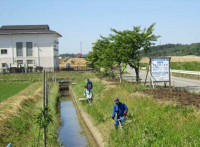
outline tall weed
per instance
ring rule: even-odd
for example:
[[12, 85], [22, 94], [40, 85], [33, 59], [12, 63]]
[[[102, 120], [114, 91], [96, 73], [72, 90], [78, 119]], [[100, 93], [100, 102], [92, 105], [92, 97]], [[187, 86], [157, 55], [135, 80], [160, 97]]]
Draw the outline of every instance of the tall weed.
[[[133, 94], [137, 91], [142, 91], [145, 87], [141, 85], [132, 85], [126, 82], [114, 88], [111, 88], [106, 90], [106, 86], [104, 85], [97, 79], [90, 74], [92, 80], [94, 84], [94, 102], [90, 105], [82, 103], [84, 104], [79, 105], [91, 116], [95, 122], [95, 125], [99, 125], [103, 131], [103, 136], [107, 137], [106, 134], [110, 134], [110, 138], [105, 138], [103, 139], [108, 140], [109, 146], [114, 147], [118, 146], [122, 147], [139, 146], [141, 147], [152, 146], [200, 146], [200, 119], [197, 113], [193, 108], [177, 105], [171, 105], [159, 104], [152, 99], [148, 97], [143, 94]], [[117, 97], [128, 106], [129, 110], [126, 122], [123, 131], [117, 130], [114, 129], [113, 124], [111, 117], [114, 102], [113, 100]], [[86, 81], [81, 78], [86, 78], [83, 74], [76, 79], [77, 85], [71, 85], [74, 91], [78, 97], [81, 97], [83, 93], [83, 87]]]

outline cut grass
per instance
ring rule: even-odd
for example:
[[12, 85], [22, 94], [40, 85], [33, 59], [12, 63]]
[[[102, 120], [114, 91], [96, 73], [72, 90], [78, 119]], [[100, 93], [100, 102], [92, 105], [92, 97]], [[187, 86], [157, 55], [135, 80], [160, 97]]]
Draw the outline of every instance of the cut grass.
[[0, 102], [2, 102], [2, 101], [7, 99], [12, 96], [13, 96], [21, 91], [30, 85], [31, 84], [25, 83], [21, 84], [0, 84]]
[[[125, 83], [116, 87], [105, 90], [106, 86], [104, 85], [97, 79], [92, 75], [88, 75], [80, 74], [80, 76], [76, 78], [77, 85], [70, 85], [78, 98], [82, 96], [83, 92], [83, 85], [85, 84], [85, 80], [82, 78], [88, 77], [93, 81], [94, 85], [93, 94], [94, 92], [94, 102], [90, 105], [83, 103], [78, 104], [90, 115], [93, 120], [95, 124], [99, 129], [108, 145], [112, 147], [119, 146], [123, 147], [138, 146], [200, 146], [200, 120], [199, 113], [191, 107], [187, 107], [178, 105], [163, 104], [159, 104], [151, 98], [145, 95], [135, 94], [136, 91], [144, 90], [142, 89], [146, 87], [139, 85], [131, 85], [125, 82]], [[116, 131], [113, 126], [114, 122], [111, 118], [112, 108], [114, 104], [113, 99], [117, 97], [128, 106], [129, 110], [127, 119], [122, 133], [119, 129], [116, 133]]]

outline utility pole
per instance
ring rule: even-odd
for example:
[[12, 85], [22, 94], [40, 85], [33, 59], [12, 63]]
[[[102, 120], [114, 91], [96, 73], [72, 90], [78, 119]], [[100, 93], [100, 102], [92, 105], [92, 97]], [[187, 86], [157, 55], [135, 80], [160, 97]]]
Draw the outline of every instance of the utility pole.
[[82, 53], [82, 42], [80, 42], [80, 53]]

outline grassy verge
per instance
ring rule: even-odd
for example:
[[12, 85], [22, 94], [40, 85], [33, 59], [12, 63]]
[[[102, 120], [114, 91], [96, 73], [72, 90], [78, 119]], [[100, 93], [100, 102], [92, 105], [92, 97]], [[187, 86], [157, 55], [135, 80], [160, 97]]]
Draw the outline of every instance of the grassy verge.
[[[20, 83], [20, 84], [23, 83], [27, 83], [42, 82], [42, 73], [30, 73], [24, 74], [25, 73], [21, 74], [4, 74], [6, 75], [0, 74], [0, 83], [4, 84], [5, 83], [17, 84]], [[80, 73], [72, 72], [57, 72], [59, 73], [55, 73], [56, 78], [73, 78], [78, 77], [76, 76]], [[48, 73], [47, 76], [48, 78], [52, 78], [54, 75], [54, 73]]]
[[181, 77], [189, 79], [193, 79], [200, 80], [200, 75], [194, 75], [181, 73], [172, 73], [173, 76], [177, 77]]
[[25, 74], [6, 74], [4, 75], [0, 74], [0, 83], [23, 83], [21, 82], [25, 83], [29, 83], [38, 82], [42, 81], [42, 73], [29, 73]]
[[[200, 71], [200, 62], [172, 62], [170, 63], [171, 69], [175, 70], [179, 70], [194, 71]], [[143, 67], [148, 67], [148, 63], [140, 63], [140, 66]]]
[[[132, 146], [200, 146], [200, 118], [198, 112], [192, 108], [177, 105], [173, 105], [159, 104], [154, 100], [145, 95], [136, 92], [144, 89], [144, 87], [140, 85], [131, 85], [126, 83], [119, 85], [114, 88], [110, 88], [106, 90], [106, 85], [104, 85], [93, 75], [88, 75], [80, 74], [76, 79], [77, 85], [71, 85], [71, 86], [77, 97], [82, 97], [83, 93], [83, 87], [85, 83], [85, 77], [90, 77], [94, 84], [93, 94], [94, 92], [94, 102], [90, 105], [83, 103], [78, 104], [90, 115], [94, 122], [94, 123], [99, 129], [108, 145], [112, 147], [117, 146], [127, 147]], [[126, 103], [129, 109], [128, 117], [126, 123], [124, 127], [123, 132], [116, 131], [113, 126], [114, 122], [111, 118], [112, 109], [113, 105], [113, 98], [118, 97], [122, 102]]]
[[[28, 99], [26, 99], [23, 104], [19, 106], [21, 111], [15, 114], [9, 114], [9, 119], [5, 119], [1, 121], [0, 122], [0, 131], [1, 129], [0, 136], [0, 146], [5, 146], [9, 143], [11, 142], [15, 147], [20, 147], [24, 146], [31, 147], [36, 147], [38, 143], [41, 147], [43, 138], [42, 135], [42, 131], [39, 127], [39, 125], [36, 121], [36, 116], [40, 113], [40, 109], [42, 106], [42, 91], [38, 92], [36, 87], [36, 89], [27, 89], [29, 90], [24, 93], [31, 93], [31, 91], [37, 91], [35, 94], [31, 95], [34, 98]], [[47, 145], [50, 147], [54, 147], [59, 146], [58, 143], [58, 139], [57, 130], [59, 126], [59, 117], [57, 109], [59, 93], [59, 85], [55, 83], [51, 86], [51, 92], [49, 102], [49, 106], [51, 110], [49, 113], [51, 114], [53, 119], [53, 123], [49, 125], [48, 130], [48, 134]], [[22, 95], [23, 98], [27, 95]]]
[[180, 70], [195, 71], [200, 71], [200, 62], [171, 62], [171, 69]]

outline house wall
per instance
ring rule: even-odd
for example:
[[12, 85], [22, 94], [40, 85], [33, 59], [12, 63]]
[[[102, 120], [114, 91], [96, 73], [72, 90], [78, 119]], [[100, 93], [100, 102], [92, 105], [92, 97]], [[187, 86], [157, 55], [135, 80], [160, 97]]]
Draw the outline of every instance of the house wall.
[[[9, 67], [11, 63], [12, 68], [13, 66], [17, 66], [17, 60], [23, 60], [24, 65], [27, 61], [28, 60], [33, 60], [35, 65], [37, 66], [41, 66], [45, 68], [56, 68], [60, 65], [58, 65], [54, 63], [58, 61], [55, 58], [59, 53], [59, 46], [55, 46], [58, 50], [56, 53], [54, 50], [54, 45], [55, 41], [58, 41], [58, 36], [54, 34], [22, 34], [18, 35], [0, 35], [0, 50], [3, 49], [7, 49], [7, 54], [2, 56], [0, 51], [0, 69], [2, 65], [2, 63], [7, 63], [8, 67]], [[32, 42], [33, 44], [33, 56], [29, 57], [26, 56], [26, 42]], [[23, 44], [23, 56], [21, 57], [17, 57], [16, 47], [16, 43], [18, 42], [22, 42]]]
[[60, 68], [59, 67], [59, 45], [58, 38], [55, 34], [54, 36], [54, 46], [53, 44], [54, 52], [54, 67]]

